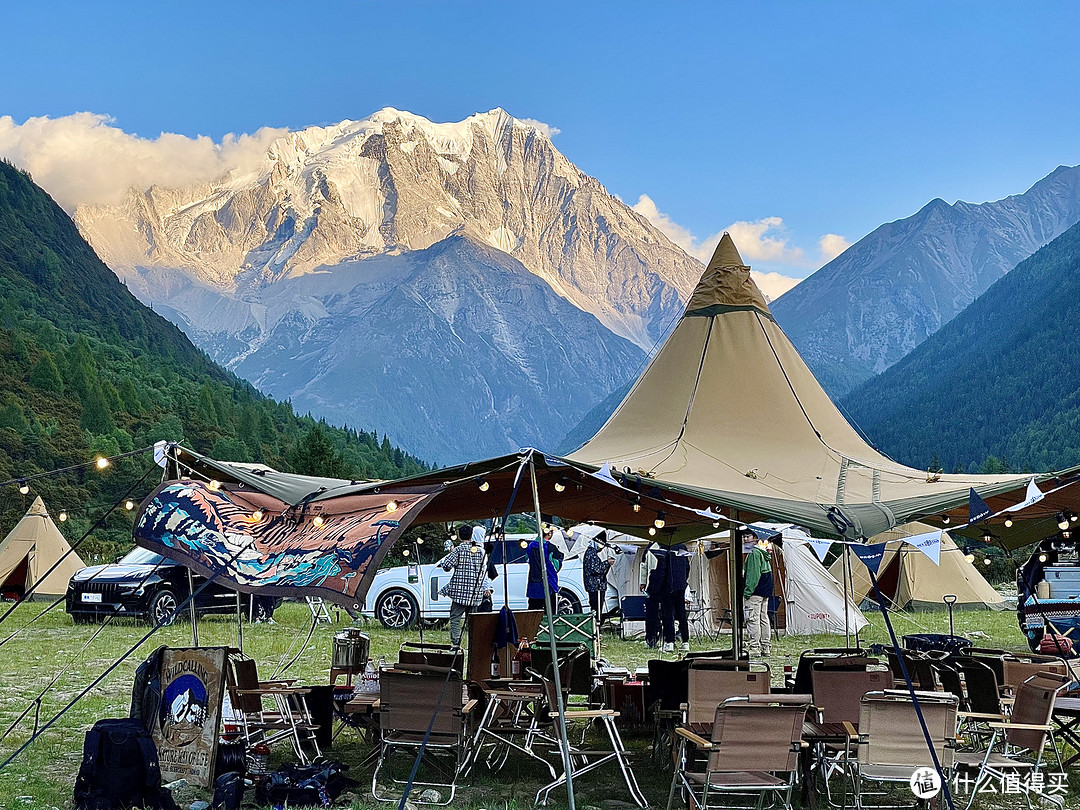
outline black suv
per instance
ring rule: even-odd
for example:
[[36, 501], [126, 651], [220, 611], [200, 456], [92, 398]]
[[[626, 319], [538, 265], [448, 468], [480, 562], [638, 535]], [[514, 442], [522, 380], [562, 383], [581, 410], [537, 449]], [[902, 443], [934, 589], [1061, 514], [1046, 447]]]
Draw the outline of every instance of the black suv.
[[[109, 615], [138, 618], [154, 622], [171, 623], [178, 607], [187, 599], [189, 592], [188, 570], [181, 564], [137, 546], [116, 563], [79, 569], [71, 578], [66, 595], [66, 610], [77, 624], [98, 621]], [[236, 611], [236, 592], [212, 581], [195, 599], [196, 609], [201, 613], [232, 613]], [[265, 600], [255, 600], [259, 615], [252, 616], [251, 595], [241, 594], [241, 605], [244, 615], [257, 619], [269, 619], [273, 609], [261, 606]], [[193, 575], [192, 580], [196, 592], [205, 581], [204, 577]]]

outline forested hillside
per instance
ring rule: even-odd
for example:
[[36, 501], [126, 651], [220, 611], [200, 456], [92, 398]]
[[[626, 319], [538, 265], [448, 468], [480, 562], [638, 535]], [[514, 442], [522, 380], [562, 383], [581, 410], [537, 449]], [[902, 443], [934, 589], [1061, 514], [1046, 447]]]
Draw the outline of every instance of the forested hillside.
[[1077, 224], [1015, 267], [953, 320], [889, 370], [849, 394], [842, 403], [866, 434], [889, 455], [912, 466], [975, 469], [990, 461], [986, 471], [1059, 469], [1080, 463], [1080, 323], [1075, 307], [1080, 298], [1080, 228]]
[[[61, 528], [70, 539], [79, 536], [154, 464], [148, 453], [122, 460], [100, 472], [94, 468], [38, 479], [34, 475], [148, 446], [161, 439], [179, 441], [194, 449], [226, 460], [259, 461], [283, 470], [349, 478], [390, 478], [419, 472], [427, 467], [369, 430], [338, 429], [294, 413], [289, 403], [273, 402], [210, 361], [174, 326], [138, 302], [83, 241], [69, 217], [24, 173], [6, 163], [0, 164], [0, 481], [29, 478], [30, 493], [22, 496], [14, 484], [0, 489], [0, 537], [26, 511], [35, 495], [41, 495], [55, 517], [63, 509], [71, 516]], [[120, 508], [83, 548], [84, 558], [107, 557], [130, 543], [130, 513]], [[131, 495], [137, 503], [161, 477], [156, 470]]]

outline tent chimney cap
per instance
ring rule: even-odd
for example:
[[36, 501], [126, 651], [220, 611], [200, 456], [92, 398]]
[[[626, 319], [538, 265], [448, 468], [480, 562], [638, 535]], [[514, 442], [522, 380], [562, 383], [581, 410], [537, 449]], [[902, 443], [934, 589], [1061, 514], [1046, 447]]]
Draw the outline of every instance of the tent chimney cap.
[[753, 309], [772, 319], [764, 296], [750, 275], [750, 267], [745, 265], [730, 234], [725, 231], [706, 269], [702, 275], [687, 304], [686, 315], [713, 315], [728, 311]]

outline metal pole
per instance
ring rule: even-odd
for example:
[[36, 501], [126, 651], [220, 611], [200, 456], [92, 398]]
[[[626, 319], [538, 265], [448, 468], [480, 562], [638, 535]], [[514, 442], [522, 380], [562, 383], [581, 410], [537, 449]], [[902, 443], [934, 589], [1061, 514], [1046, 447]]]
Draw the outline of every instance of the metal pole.
[[200, 647], [199, 642], [197, 622], [197, 615], [195, 607], [195, 601], [194, 596], [195, 592], [191, 570], [187, 569], [187, 575], [189, 590], [189, 610], [192, 629], [193, 647]]
[[845, 616], [844, 620], [845, 628], [845, 648], [850, 648], [849, 609], [849, 586], [848, 567], [850, 564], [848, 557], [848, 550], [845, 545], [843, 548], [844, 560], [842, 565], [842, 569], [844, 593], [844, 604]]
[[[852, 588], [851, 563], [851, 555], [846, 545], [844, 547], [844, 561], [845, 559], [844, 571], [848, 584], [848, 589]], [[846, 590], [845, 593], [845, 613], [847, 615], [849, 598], [853, 598], [853, 594]], [[856, 647], [861, 647], [861, 642], [859, 638], [859, 628], [857, 627], [855, 633], [855, 639]]]
[[[739, 586], [742, 570], [741, 532], [734, 525], [730, 532], [729, 555], [729, 604], [731, 608], [731, 619], [733, 639], [733, 651], [735, 659], [741, 659], [743, 655], [743, 641], [742, 592]], [[739, 519], [737, 510], [734, 517], [737, 527]]]
[[565, 720], [565, 706], [559, 670], [554, 620], [553, 597], [548, 583], [546, 545], [543, 535], [543, 529], [534, 460], [531, 452], [529, 458], [530, 475], [538, 533], [538, 539], [541, 562], [541, 572], [545, 596], [545, 611], [549, 629], [549, 643], [552, 659], [553, 675], [558, 716], [559, 739], [563, 765], [567, 788], [569, 810], [575, 810], [575, 801], [572, 776], [573, 765], [570, 757]]
[[237, 641], [237, 646], [241, 653], [243, 653], [243, 627], [242, 604], [241, 595], [239, 591], [235, 592], [236, 598]]
[[424, 604], [426, 597], [426, 590], [423, 575], [420, 556], [418, 546], [419, 544], [414, 541], [413, 545], [414, 547], [413, 551], [418, 573], [418, 583], [420, 592], [418, 602], [418, 618], [419, 640], [421, 647], [424, 643], [423, 631], [424, 629]]

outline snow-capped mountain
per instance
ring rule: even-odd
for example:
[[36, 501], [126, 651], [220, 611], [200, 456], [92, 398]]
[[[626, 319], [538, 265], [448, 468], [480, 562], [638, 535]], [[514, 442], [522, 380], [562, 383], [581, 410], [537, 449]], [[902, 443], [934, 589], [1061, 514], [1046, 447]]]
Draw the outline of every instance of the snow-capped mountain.
[[770, 305], [774, 315], [831, 396], [837, 400], [860, 383], [890, 367], [944, 325], [1017, 264], [1080, 220], [1080, 167], [1060, 167], [1022, 194], [983, 204], [960, 202], [950, 205], [936, 198], [911, 217], [882, 225]]
[[[529, 443], [551, 446], [588, 410], [637, 371], [643, 356], [678, 313], [703, 268], [639, 215], [570, 163], [538, 128], [497, 109], [453, 124], [439, 124], [388, 108], [364, 120], [294, 132], [273, 142], [260, 169], [191, 187], [133, 189], [120, 205], [78, 207], [74, 217], [85, 237], [139, 298], [176, 322], [212, 357], [273, 395], [333, 420], [378, 429], [411, 452], [442, 462], [504, 451]], [[451, 399], [465, 389], [475, 394], [461, 412]]]

